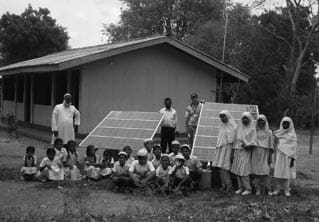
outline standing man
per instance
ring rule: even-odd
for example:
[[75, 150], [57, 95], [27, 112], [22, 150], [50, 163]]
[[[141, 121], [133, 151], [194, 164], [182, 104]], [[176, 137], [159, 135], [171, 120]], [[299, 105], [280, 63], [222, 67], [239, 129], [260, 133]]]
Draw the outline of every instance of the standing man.
[[72, 98], [71, 94], [68, 93], [64, 95], [64, 100], [62, 104], [60, 104], [56, 105], [53, 111], [52, 116], [52, 124], [53, 140], [58, 137], [62, 139], [64, 144], [65, 144], [70, 140], [74, 140], [75, 138], [75, 131], [76, 133], [80, 124], [80, 114], [78, 110], [73, 106], [71, 102]]
[[197, 127], [199, 117], [201, 110], [202, 105], [199, 101], [198, 96], [196, 93], [192, 93], [191, 96], [191, 104], [187, 107], [185, 115], [185, 123], [187, 134], [190, 140], [190, 145], [192, 148], [193, 144], [194, 138]]
[[172, 105], [172, 99], [170, 98], [165, 98], [164, 103], [165, 107], [160, 110], [159, 112], [165, 115], [161, 124], [161, 145], [162, 153], [166, 153], [167, 145], [169, 148], [169, 153], [173, 152], [172, 151], [171, 147], [172, 143], [175, 139], [175, 134], [177, 130], [177, 115], [176, 110], [171, 107]]

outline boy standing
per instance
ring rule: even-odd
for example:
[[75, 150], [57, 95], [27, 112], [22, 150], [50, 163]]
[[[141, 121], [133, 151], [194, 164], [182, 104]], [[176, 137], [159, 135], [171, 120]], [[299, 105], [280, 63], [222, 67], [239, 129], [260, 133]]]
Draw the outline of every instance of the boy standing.
[[169, 153], [172, 152], [171, 148], [171, 144], [174, 139], [175, 141], [175, 134], [177, 130], [177, 114], [176, 110], [171, 107], [172, 105], [172, 99], [170, 98], [165, 98], [164, 103], [165, 107], [160, 110], [159, 112], [164, 115], [163, 122], [162, 120], [161, 127], [161, 143], [162, 153], [166, 153], [167, 145], [169, 148]]
[[191, 96], [191, 104], [187, 107], [185, 115], [185, 125], [188, 137], [189, 137], [191, 146], [193, 145], [193, 142], [194, 138], [198, 123], [198, 121], [200, 114], [202, 106], [202, 105], [199, 101], [198, 96], [196, 93], [192, 93]]

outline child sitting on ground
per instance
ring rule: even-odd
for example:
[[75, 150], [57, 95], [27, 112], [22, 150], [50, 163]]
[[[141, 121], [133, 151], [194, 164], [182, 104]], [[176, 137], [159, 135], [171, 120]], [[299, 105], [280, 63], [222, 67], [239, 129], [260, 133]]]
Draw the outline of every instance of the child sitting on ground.
[[169, 190], [169, 173], [171, 169], [169, 158], [170, 157], [166, 154], [163, 154], [161, 157], [161, 162], [160, 166], [156, 169], [156, 176], [155, 183], [160, 189], [162, 194], [168, 194]]
[[100, 175], [102, 179], [109, 177], [112, 173], [112, 169], [114, 165], [114, 160], [109, 150], [105, 149], [103, 153], [103, 156], [100, 161], [100, 169], [101, 167]]
[[172, 151], [169, 155], [170, 161], [170, 163], [173, 167], [175, 164], [175, 159], [176, 155], [180, 155], [179, 154], [181, 155], [180, 150], [180, 145], [179, 141], [175, 140], [173, 141], [172, 142]]
[[126, 166], [127, 154], [128, 153], [122, 152], [119, 153], [119, 158], [117, 162], [116, 161], [112, 170], [113, 171], [112, 180], [117, 190], [122, 191], [126, 188], [130, 187], [131, 185], [131, 180], [129, 176], [129, 167], [127, 164]]
[[85, 163], [84, 170], [85, 174], [88, 179], [98, 180], [100, 177], [100, 170], [99, 157], [96, 153], [97, 150], [94, 145], [88, 145], [86, 151], [86, 156], [84, 159], [84, 165]]
[[153, 158], [152, 163], [155, 169], [157, 169], [161, 163], [161, 156], [162, 154], [160, 145], [156, 144], [156, 146], [155, 144], [153, 148], [154, 160]]
[[154, 154], [152, 152], [153, 144], [153, 140], [151, 139], [146, 139], [144, 142], [144, 148], [146, 149], [147, 153], [147, 159], [148, 161], [152, 161], [154, 158]]
[[55, 149], [51, 148], [48, 148], [46, 153], [48, 157], [44, 157], [41, 162], [39, 166], [40, 170], [40, 178], [42, 182], [49, 181], [60, 181], [64, 180], [64, 173], [63, 166], [61, 161], [56, 155]]
[[70, 140], [67, 144], [67, 156], [65, 164], [64, 163], [65, 169], [64, 167], [66, 177], [70, 177], [72, 181], [77, 181], [82, 179], [82, 176], [79, 170], [78, 166], [79, 164], [78, 159], [78, 155], [76, 149], [76, 144], [74, 140]]
[[189, 169], [188, 167], [184, 165], [185, 161], [185, 159], [183, 155], [177, 155], [175, 158], [176, 161], [174, 166], [170, 169], [169, 173], [170, 177], [170, 183], [172, 188], [174, 189], [175, 193], [181, 193], [184, 195], [186, 195], [189, 187], [190, 187], [192, 181], [190, 177]]
[[125, 146], [123, 149], [123, 150], [127, 155], [126, 165], [130, 166], [135, 159], [133, 159], [135, 158], [131, 156], [132, 152], [132, 148], [129, 146]]
[[26, 153], [23, 159], [24, 163], [23, 167], [21, 168], [22, 178], [24, 180], [35, 180], [35, 177], [37, 173], [36, 163], [37, 165], [37, 158], [35, 155], [35, 147], [31, 146], [28, 146], [26, 149]]
[[186, 144], [181, 147], [182, 155], [184, 156], [185, 160], [185, 161], [184, 165], [188, 167], [191, 180], [192, 180], [192, 187], [194, 191], [200, 190], [199, 189], [199, 185], [202, 174], [202, 165], [200, 161], [196, 156], [190, 155], [190, 146]]
[[54, 142], [54, 148], [56, 153], [56, 157], [58, 157], [64, 165], [65, 163], [65, 162], [67, 158], [68, 154], [66, 148], [62, 147], [64, 146], [63, 144], [63, 140], [60, 138], [56, 138]]
[[140, 149], [137, 154], [138, 160], [133, 161], [129, 169], [130, 178], [133, 180], [134, 184], [138, 187], [145, 187], [149, 186], [152, 180], [154, 179], [155, 175], [155, 169], [153, 165], [150, 161], [147, 160], [147, 151], [144, 149]]

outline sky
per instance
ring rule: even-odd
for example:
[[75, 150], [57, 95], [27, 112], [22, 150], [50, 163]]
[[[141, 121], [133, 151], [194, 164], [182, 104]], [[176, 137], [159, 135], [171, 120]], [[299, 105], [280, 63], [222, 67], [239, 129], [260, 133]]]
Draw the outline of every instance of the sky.
[[52, 17], [56, 19], [57, 23], [67, 28], [67, 31], [70, 37], [69, 44], [72, 48], [74, 48], [100, 44], [104, 42], [101, 34], [102, 24], [115, 23], [119, 22], [119, 16], [121, 11], [122, 3], [118, 0], [0, 0], [0, 16], [8, 11], [8, 12], [16, 14], [21, 14], [28, 5], [31, 4], [33, 8], [38, 9], [40, 7], [49, 9]]
[[[120, 0], [0, 0], [0, 15], [8, 12], [16, 14], [21, 14], [30, 3], [36, 9], [40, 7], [49, 9], [52, 17], [56, 19], [57, 23], [67, 28], [67, 31], [70, 37], [69, 43], [70, 47], [74, 48], [87, 46], [105, 43], [106, 39], [101, 35], [102, 24], [118, 23], [121, 9], [125, 7]], [[269, 8], [279, 3], [285, 0], [266, 0], [265, 8]], [[234, 0], [248, 5], [252, 0]]]

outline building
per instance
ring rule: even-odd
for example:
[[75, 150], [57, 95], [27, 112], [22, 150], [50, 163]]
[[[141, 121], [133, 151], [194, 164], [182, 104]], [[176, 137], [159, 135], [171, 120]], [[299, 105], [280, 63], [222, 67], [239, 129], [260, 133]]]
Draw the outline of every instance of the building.
[[197, 92], [203, 100], [215, 101], [217, 84], [222, 73], [222, 81], [239, 81], [247, 82], [249, 77], [235, 69], [186, 44], [166, 36], [159, 36], [129, 42], [101, 45], [76, 49], [71, 49], [34, 59], [13, 64], [0, 68], [0, 73], [3, 77], [3, 86], [1, 95], [1, 113], [2, 117], [11, 112], [15, 113], [19, 121], [37, 125], [50, 127], [51, 113], [55, 105], [62, 102], [64, 93], [69, 92], [73, 94], [73, 104], [81, 111], [81, 125], [78, 131], [83, 134], [90, 132], [97, 123], [111, 110], [140, 111], [158, 111], [163, 105], [164, 97], [172, 97], [174, 106], [178, 113], [180, 130], [184, 132], [184, 116], [186, 107], [190, 101], [191, 92]]

